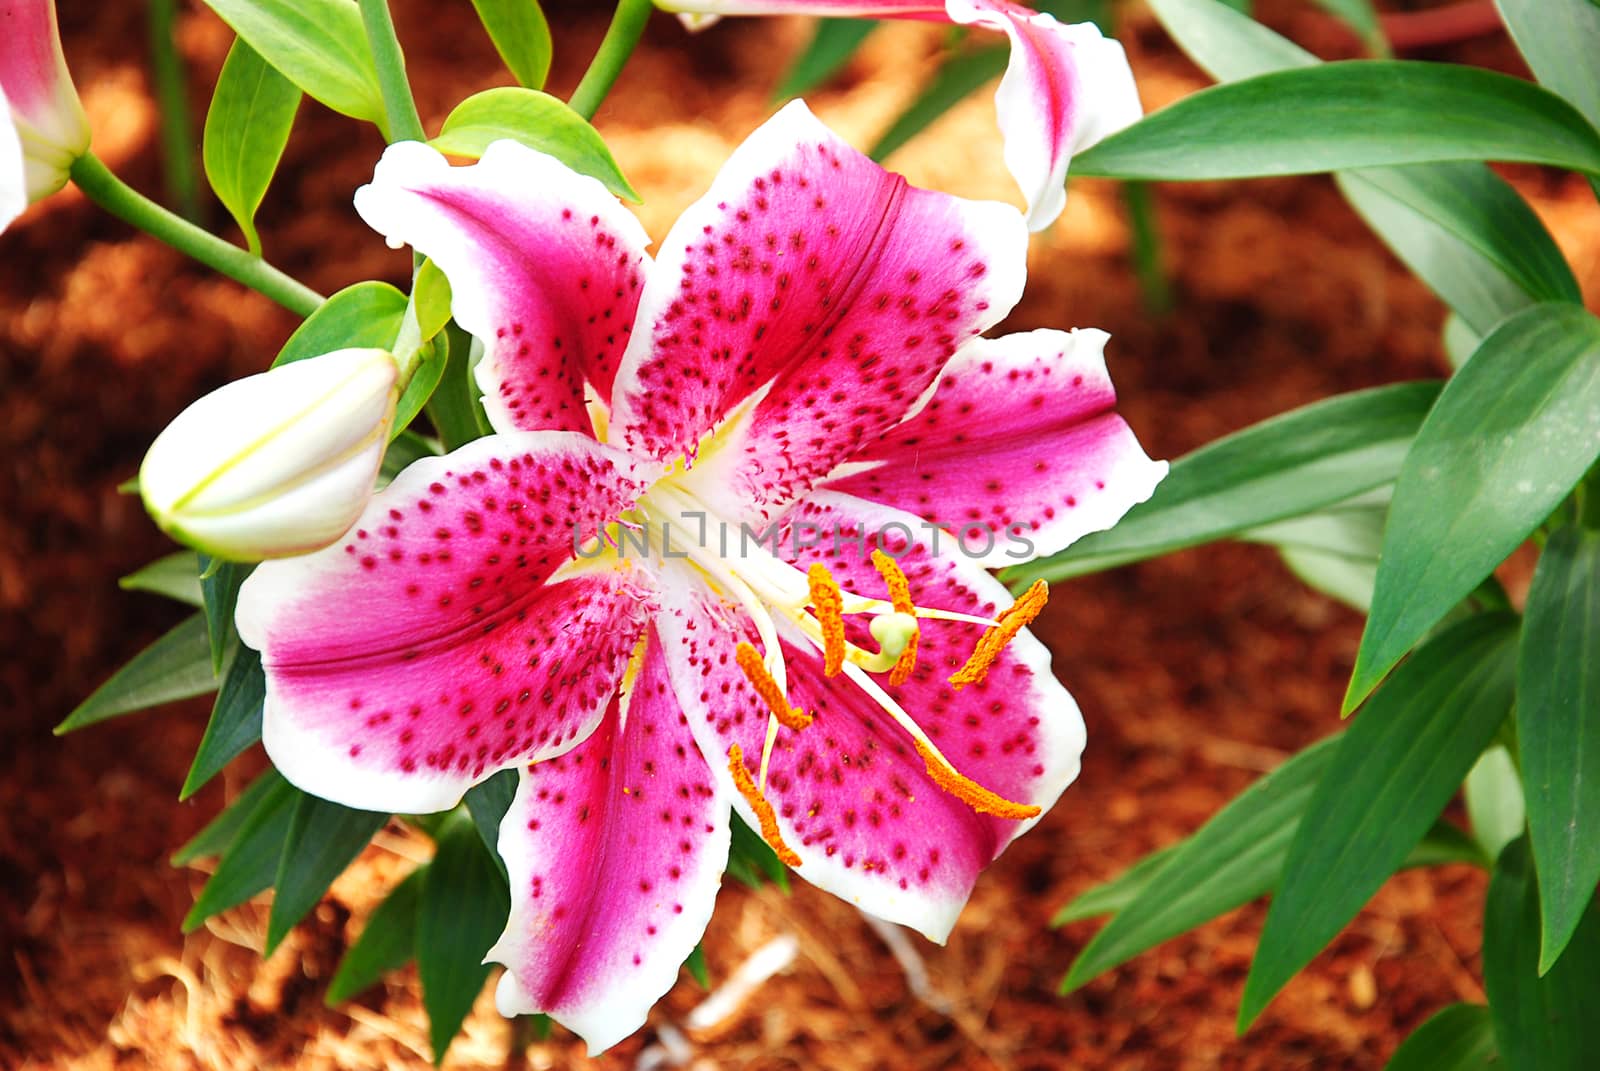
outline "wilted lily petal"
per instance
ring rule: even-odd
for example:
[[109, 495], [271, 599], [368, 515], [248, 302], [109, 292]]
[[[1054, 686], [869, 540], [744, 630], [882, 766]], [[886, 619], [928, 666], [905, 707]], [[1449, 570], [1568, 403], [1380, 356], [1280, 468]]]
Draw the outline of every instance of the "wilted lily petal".
[[89, 127], [62, 53], [53, 0], [0, 0], [0, 232], [28, 205], [63, 187], [72, 163], [88, 149]]
[[998, 119], [1005, 143], [1005, 161], [1026, 197], [1029, 230], [1039, 231], [1057, 219], [1065, 205], [1065, 179], [1072, 156], [1136, 121], [1143, 112], [1122, 45], [1104, 37], [1092, 23], [1069, 25], [1010, 0], [811, 0], [657, 0], [658, 6], [694, 19], [693, 28], [702, 27], [707, 16], [766, 14], [785, 14], [909, 19], [977, 26], [1005, 33], [1011, 41], [1011, 58], [996, 95]]
[[[1012, 547], [1053, 548], [1116, 519], [1164, 473], [1114, 415], [1097, 332], [978, 338], [1011, 308], [1023, 288], [1027, 232], [1016, 210], [913, 189], [847, 147], [796, 101], [750, 137], [649, 263], [634, 229], [590, 186], [529, 151], [492, 147], [479, 164], [452, 170], [417, 146], [392, 146], [359, 203], [385, 234], [417, 240], [450, 276], [459, 314], [493, 347], [479, 374], [496, 434], [403, 471], [336, 546], [258, 568], [239, 594], [238, 625], [266, 668], [265, 748], [291, 782], [353, 806], [414, 811], [443, 808], [499, 768], [518, 767], [522, 781], [499, 842], [512, 879], [512, 915], [490, 957], [508, 965], [497, 996], [504, 1013], [547, 1012], [601, 1049], [637, 1028], [703, 930], [725, 861], [730, 804], [804, 877], [878, 915], [943, 940], [982, 869], [1075, 778], [1084, 736], [1081, 716], [1025, 627], [1045, 601], [1042, 586], [1015, 602], [948, 530], [976, 514]], [[590, 426], [567, 429], [581, 383]]]
[[305, 553], [338, 539], [363, 511], [376, 479], [397, 402], [397, 369], [393, 357], [380, 349], [347, 349], [288, 364], [235, 381], [199, 399], [176, 417], [151, 446], [140, 469], [140, 491], [147, 509], [160, 526], [176, 539], [221, 558], [244, 562]]

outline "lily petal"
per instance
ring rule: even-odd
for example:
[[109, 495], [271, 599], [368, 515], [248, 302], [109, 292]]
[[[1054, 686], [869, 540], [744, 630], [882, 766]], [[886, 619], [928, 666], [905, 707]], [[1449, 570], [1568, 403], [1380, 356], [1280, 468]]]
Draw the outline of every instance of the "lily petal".
[[751, 135], [724, 166], [706, 197], [687, 210], [668, 235], [640, 303], [639, 327], [625, 354], [614, 397], [613, 438], [638, 455], [668, 460], [702, 451], [702, 437], [743, 402], [754, 407], [704, 446], [697, 489], [727, 517], [743, 520], [791, 502], [838, 463], [909, 413], [957, 347], [1001, 320], [1022, 294], [1027, 234], [1014, 208], [916, 189], [851, 148], [795, 100]]
[[567, 755], [523, 768], [517, 795], [501, 827], [500, 850], [510, 873], [513, 905], [506, 932], [487, 957], [507, 965], [497, 990], [497, 1006], [506, 1017], [544, 1011], [585, 1039], [593, 1055], [638, 1029], [656, 1000], [671, 987], [710, 919], [729, 847], [729, 804], [699, 754], [669, 682], [661, 642], [648, 633], [637, 673], [591, 736]]
[[627, 343], [649, 259], [644, 252], [650, 240], [638, 221], [595, 179], [578, 174], [553, 157], [508, 140], [492, 143], [475, 165], [452, 168], [437, 151], [416, 142], [399, 142], [387, 148], [370, 184], [356, 191], [357, 212], [394, 245], [409, 244], [435, 261], [452, 284], [452, 310], [459, 324], [484, 342], [485, 356], [476, 373], [491, 423], [497, 430], [590, 430], [583, 385], [589, 381], [602, 399], [610, 397], [618, 361]]
[[1166, 462], [1151, 461], [1115, 408], [1116, 397], [1102, 354], [1108, 337], [1102, 330], [1082, 329], [1070, 332], [1043, 330], [972, 341], [952, 359], [928, 405], [858, 455], [827, 488], [908, 511], [960, 537], [958, 551], [982, 566], [1000, 567], [1055, 553], [1088, 533], [1112, 527], [1132, 506], [1147, 499], [1168, 469]]
[[[874, 915], [915, 929], [937, 942], [948, 936], [982, 869], [1035, 820], [1017, 821], [981, 815], [934, 783], [908, 734], [848, 677], [825, 678], [822, 657], [788, 631], [783, 644], [791, 702], [815, 718], [804, 730], [779, 729], [765, 791], [785, 841], [802, 859], [797, 874]], [[1077, 775], [1085, 731], [1076, 704], [1050, 673], [1048, 652], [1025, 631], [1002, 652], [985, 681], [955, 692], [945, 679], [970, 654], [982, 627], [963, 623], [923, 621], [917, 671], [899, 688], [880, 682], [961, 773], [1010, 800], [1047, 809]], [[766, 729], [766, 711], [733, 663], [738, 642], [759, 643], [747, 618], [714, 599], [684, 592], [666, 600], [680, 610], [657, 620], [670, 651], [674, 683], [696, 737], [726, 792], [732, 789], [724, 771], [730, 746], [738, 744], [754, 777]], [[845, 534], [837, 546], [831, 537], [803, 552], [796, 565], [822, 560], [845, 587], [858, 592], [882, 591], [869, 551], [882, 541], [899, 559], [919, 605], [987, 615], [1008, 607], [1013, 600], [987, 572], [967, 560], [904, 541], [904, 534], [919, 531], [914, 515], [820, 491], [792, 510], [787, 519]], [[741, 796], [733, 804], [753, 827], [760, 819]], [[851, 622], [851, 640], [869, 646], [864, 623]], [[877, 535], [898, 524], [885, 542]]]
[[1066, 204], [1065, 181], [1071, 156], [1139, 120], [1143, 110], [1123, 48], [1118, 42], [1104, 37], [1093, 23], [1063, 24], [1052, 17], [1003, 0], [948, 0], [946, 7], [952, 21], [1006, 32], [1012, 44], [1008, 66], [996, 93], [997, 118], [1004, 140], [1004, 160], [1026, 197], [1029, 230], [1039, 231], [1057, 219]]
[[267, 684], [263, 737], [269, 756], [288, 779], [310, 793], [357, 808], [421, 813], [451, 807], [466, 788], [498, 769], [563, 753], [590, 733], [617, 687], [644, 622], [645, 606], [623, 573], [598, 570], [551, 576], [574, 557], [574, 537], [591, 538], [644, 490], [630, 459], [578, 433], [540, 432], [490, 436], [447, 455], [415, 462], [370, 501], [358, 524], [337, 543], [314, 554], [262, 564], [245, 582], [235, 618], [244, 643], [262, 652]]
[[[66, 182], [71, 164], [87, 150], [91, 138], [87, 119], [67, 68], [61, 46], [54, 0], [0, 0], [0, 111], [9, 112], [9, 120], [0, 117], [0, 127], [9, 121], [22, 147], [27, 200], [36, 201], [60, 189]], [[9, 167], [0, 161], [0, 191], [9, 197]], [[0, 231], [4, 228], [4, 201], [0, 198]], [[0, 145], [0, 155], [8, 150]]]
[[26, 165], [20, 138], [9, 111], [3, 87], [0, 87], [0, 233], [4, 232], [9, 226], [28, 206]]

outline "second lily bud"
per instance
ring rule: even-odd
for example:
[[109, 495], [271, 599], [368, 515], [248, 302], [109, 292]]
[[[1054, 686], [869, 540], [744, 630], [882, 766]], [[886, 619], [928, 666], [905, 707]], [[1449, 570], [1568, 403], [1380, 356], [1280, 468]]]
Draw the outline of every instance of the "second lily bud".
[[30, 204], [63, 187], [74, 162], [88, 150], [90, 138], [87, 120], [64, 61], [53, 0], [0, 0], [0, 232]]
[[377, 349], [345, 349], [286, 365], [236, 381], [205, 396], [180, 413], [151, 446], [139, 473], [140, 490], [145, 506], [163, 530], [182, 542], [221, 559], [255, 561], [306, 553], [334, 542], [355, 522], [372, 493], [392, 425], [399, 393], [398, 370], [392, 355]]

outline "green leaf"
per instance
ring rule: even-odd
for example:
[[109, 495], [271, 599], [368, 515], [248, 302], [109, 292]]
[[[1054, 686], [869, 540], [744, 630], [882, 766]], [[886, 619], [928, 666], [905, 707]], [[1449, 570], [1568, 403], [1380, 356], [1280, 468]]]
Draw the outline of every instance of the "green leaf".
[[359, 11], [354, 0], [203, 0], [261, 57], [296, 86], [334, 111], [386, 127], [381, 90]]
[[150, 592], [198, 608], [204, 606], [198, 578], [199, 572], [196, 554], [190, 551], [180, 551], [165, 556], [120, 579], [117, 584], [124, 590]]
[[345, 348], [375, 348], [389, 350], [394, 344], [404, 318], [408, 300], [405, 294], [387, 283], [369, 281], [355, 284], [338, 291], [314, 311], [289, 338], [273, 363], [277, 366]]
[[264, 792], [223, 853], [219, 864], [183, 921], [182, 932], [189, 933], [200, 927], [207, 918], [243, 902], [270, 886], [277, 872], [282, 851], [298, 801], [304, 794], [286, 781], [280, 781]]
[[234, 615], [240, 586], [253, 569], [253, 565], [213, 559], [200, 552], [197, 556], [203, 605], [206, 614], [208, 639], [214, 673], [221, 673], [224, 656], [236, 638]]
[[1495, 0], [1502, 18], [1536, 78], [1543, 84], [1569, 101], [1596, 127], [1600, 129], [1600, 81], [1595, 78], [1594, 57], [1600, 54], [1600, 6], [1592, 0]]
[[1028, 583], [1035, 579], [1061, 580], [1236, 535], [1272, 523], [1318, 510], [1393, 480], [1419, 425], [1440, 389], [1434, 382], [1414, 382], [1341, 395], [1275, 417], [1200, 448], [1176, 462], [1149, 501], [1134, 507], [1113, 530], [1088, 535], [1060, 554], [1006, 570], [1007, 582]]
[[360, 935], [343, 957], [327, 990], [325, 1003], [332, 1007], [364, 991], [377, 983], [386, 972], [401, 968], [414, 957], [419, 903], [428, 863], [413, 871], [395, 887], [370, 915]]
[[1526, 814], [1522, 784], [1513, 761], [1504, 746], [1493, 745], [1483, 752], [1467, 775], [1463, 791], [1470, 826], [1485, 856], [1490, 859], [1497, 858], [1504, 847], [1523, 832]]
[[[421, 412], [425, 410], [444, 375], [447, 361], [446, 347], [442, 339], [437, 338], [422, 344], [416, 367], [409, 382], [397, 402], [395, 416], [391, 431], [391, 440], [398, 439]], [[384, 461], [387, 466], [388, 460], [387, 453]]]
[[384, 485], [402, 470], [423, 457], [439, 456], [436, 442], [412, 431], [404, 431], [394, 437], [386, 451], [380, 471], [380, 485]]
[[1381, 29], [1377, 15], [1370, 0], [1314, 0], [1315, 3], [1344, 22], [1359, 35], [1372, 53], [1379, 56], [1387, 56], [1389, 52], [1388, 43]]
[[484, 956], [504, 929], [509, 912], [509, 893], [471, 821], [456, 813], [445, 825], [438, 836], [436, 855], [424, 878], [418, 914], [416, 953], [435, 1064], [439, 1064], [490, 973]]
[[303, 793], [293, 815], [280, 857], [274, 883], [275, 893], [269, 919], [264, 955], [270, 955], [288, 932], [317, 904], [333, 881], [344, 871], [388, 820], [388, 814], [353, 809]]
[[1050, 921], [1050, 926], [1056, 928], [1075, 922], [1118, 912], [1134, 901], [1185, 842], [1181, 842], [1151, 852], [1130, 866], [1116, 877], [1087, 890], [1059, 909]]
[[1517, 731], [1525, 781], [1530, 839], [1540, 881], [1542, 930], [1539, 971], [1548, 970], [1573, 933], [1600, 879], [1600, 721], [1600, 563], [1600, 533], [1567, 526], [1555, 532], [1546, 543], [1528, 596], [1518, 675]]
[[472, 0], [479, 18], [505, 65], [522, 86], [537, 90], [544, 86], [552, 58], [552, 43], [550, 29], [538, 0]]
[[434, 342], [445, 347], [442, 378], [425, 408], [437, 431], [446, 452], [450, 451], [491, 432], [481, 404], [481, 396], [472, 372], [472, 337], [452, 322]]
[[169, 862], [173, 866], [181, 866], [201, 857], [220, 855], [232, 841], [243, 824], [261, 804], [262, 800], [286, 782], [274, 768], [268, 768], [211, 822], [172, 855]]
[[1600, 321], [1577, 306], [1554, 303], [1532, 307], [1499, 326], [1446, 386], [1402, 464], [1387, 525], [1372, 605], [1344, 706], [1353, 710], [1406, 651], [1471, 591], [1552, 512], [1600, 453]]
[[261, 738], [265, 693], [265, 678], [259, 652], [239, 644], [226, 671], [206, 729], [179, 796], [180, 800], [187, 800], [236, 757]]
[[731, 835], [726, 873], [753, 889], [758, 889], [767, 881], [771, 881], [788, 893], [790, 887], [787, 869], [770, 846], [735, 813], [730, 818]]
[[1370, 604], [1384, 524], [1392, 488], [1387, 486], [1316, 512], [1250, 530], [1240, 534], [1242, 540], [1275, 545], [1291, 571], [1310, 586], [1365, 613]]
[[702, 989], [709, 989], [709, 973], [704, 954], [703, 943], [697, 943], [686, 960], [683, 966]]
[[1400, 1046], [1385, 1066], [1385, 1071], [1490, 1071], [1498, 1067], [1493, 1027], [1489, 1009], [1481, 1005], [1453, 1004], [1439, 1011], [1414, 1031]]
[[502, 875], [506, 876], [506, 867], [498, 848], [500, 826], [514, 798], [518, 784], [518, 773], [514, 770], [502, 770], [468, 791], [463, 798], [469, 813], [487, 851]]
[[447, 278], [431, 259], [425, 259], [418, 270], [413, 285], [413, 302], [416, 312], [420, 336], [423, 341], [429, 341], [442, 330], [450, 319], [452, 292]]
[[872, 160], [881, 161], [926, 128], [974, 91], [1004, 73], [1011, 50], [1003, 44], [957, 54], [947, 59], [911, 104], [869, 150]]
[[1183, 99], [1088, 149], [1073, 160], [1075, 174], [1129, 179], [1186, 180], [1276, 176], [1378, 166], [1485, 159], [1538, 163], [1600, 174], [1600, 135], [1563, 99], [1519, 79], [1477, 68], [1411, 61], [1349, 61], [1268, 73], [1213, 87]]
[[1481, 163], [1460, 163], [1344, 172], [1335, 176], [1344, 195], [1391, 249], [1480, 334], [1488, 332], [1504, 318], [1540, 300], [1582, 301], [1577, 284], [1546, 229], [1519, 194]]
[[202, 154], [205, 173], [214, 192], [241, 228], [251, 253], [260, 256], [262, 245], [253, 219], [276, 171], [289, 137], [302, 96], [301, 91], [241, 39], [234, 42], [221, 70], [205, 122]]
[[1344, 734], [1294, 836], [1246, 983], [1239, 1013], [1240, 1030], [1248, 1027], [1274, 995], [1340, 931], [1402, 862], [1436, 819], [1511, 708], [1515, 671], [1516, 618], [1506, 613], [1471, 617], [1434, 638], [1393, 674]]
[[1600, 913], [1592, 904], [1585, 910], [1564, 954], [1541, 976], [1538, 970], [1541, 943], [1538, 888], [1526, 838], [1519, 838], [1502, 853], [1486, 897], [1482, 956], [1483, 970], [1498, 1051], [1507, 1071], [1549, 1071], [1589, 1067], [1600, 1047]]
[[[1505, 317], [1536, 300], [1580, 300], [1571, 272], [1545, 228], [1520, 195], [1479, 162], [1364, 170], [1336, 175], [1345, 196], [1392, 250], [1457, 311], [1468, 317], [1481, 335]], [[1155, 0], [1154, 7], [1185, 50], [1220, 80], [1233, 80], [1281, 69], [1316, 65], [1316, 57], [1257, 23], [1223, 8], [1214, 0]]]
[[438, 135], [428, 143], [445, 154], [476, 159], [495, 140], [509, 139], [553, 156], [576, 171], [601, 181], [614, 195], [637, 204], [641, 200], [622, 173], [605, 142], [594, 128], [563, 101], [540, 91], [516, 87], [499, 87], [478, 93], [459, 103], [446, 119]]
[[1167, 862], [1150, 876], [1133, 900], [1096, 934], [1073, 964], [1061, 986], [1065, 993], [1156, 945], [1270, 891], [1281, 870], [1284, 854], [1317, 783], [1333, 756], [1340, 737], [1334, 736], [1308, 747], [1250, 786], [1173, 851]]
[[128, 713], [210, 692], [217, 687], [207, 643], [204, 614], [195, 614], [180, 623], [134, 657], [104, 683], [54, 729], [60, 735]]
[[818, 21], [811, 41], [785, 74], [773, 94], [775, 100], [784, 100], [805, 95], [831, 77], [855, 54], [861, 44], [880, 24], [874, 19], [825, 18]]
[[340, 114], [365, 120], [385, 129], [384, 97], [378, 87], [378, 75], [355, 0], [205, 0], [205, 4], [281, 74], [308, 94]]
[[1479, 841], [1442, 817], [1411, 851], [1400, 869], [1459, 864], [1470, 865], [1488, 869], [1492, 864], [1492, 858], [1485, 855]]
[[1452, 311], [1446, 318], [1442, 331], [1441, 343], [1452, 369], [1460, 369], [1482, 343], [1482, 335], [1466, 324], [1463, 318]]

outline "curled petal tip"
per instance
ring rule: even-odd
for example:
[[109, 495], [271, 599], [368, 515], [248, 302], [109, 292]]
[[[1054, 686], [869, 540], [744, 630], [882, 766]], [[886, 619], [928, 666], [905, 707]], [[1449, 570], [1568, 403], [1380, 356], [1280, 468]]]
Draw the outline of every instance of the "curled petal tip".
[[88, 150], [90, 135], [87, 119], [69, 74], [61, 48], [54, 4], [51, 0], [0, 0], [0, 230], [15, 217], [19, 171], [25, 204], [42, 199], [65, 185], [73, 162]]

